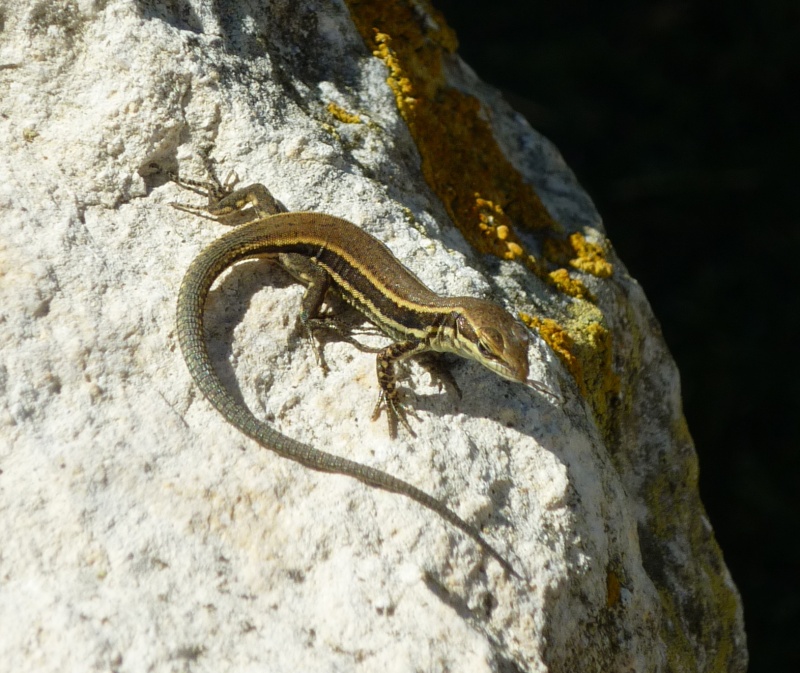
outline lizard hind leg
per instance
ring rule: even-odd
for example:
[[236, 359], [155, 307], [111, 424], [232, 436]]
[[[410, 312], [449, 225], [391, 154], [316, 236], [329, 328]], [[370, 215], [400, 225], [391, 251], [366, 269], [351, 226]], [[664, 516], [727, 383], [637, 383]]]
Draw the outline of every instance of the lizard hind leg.
[[293, 276], [307, 286], [302, 301], [302, 306], [299, 316], [299, 323], [312, 348], [318, 365], [327, 373], [328, 369], [321, 347], [314, 333], [316, 327], [328, 319], [322, 315], [322, 307], [331, 284], [331, 278], [327, 272], [307, 259], [298, 255], [281, 255], [279, 258], [282, 266]]

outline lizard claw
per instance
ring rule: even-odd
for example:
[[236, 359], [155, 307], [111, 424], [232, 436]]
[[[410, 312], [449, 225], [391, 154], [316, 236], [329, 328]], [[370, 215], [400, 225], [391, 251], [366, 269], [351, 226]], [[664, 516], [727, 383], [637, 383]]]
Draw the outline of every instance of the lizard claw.
[[397, 435], [397, 425], [398, 421], [412, 437], [416, 438], [416, 434], [408, 423], [406, 410], [397, 399], [396, 395], [389, 395], [382, 389], [372, 415], [372, 421], [377, 420], [384, 408], [386, 409], [390, 435], [394, 439]]

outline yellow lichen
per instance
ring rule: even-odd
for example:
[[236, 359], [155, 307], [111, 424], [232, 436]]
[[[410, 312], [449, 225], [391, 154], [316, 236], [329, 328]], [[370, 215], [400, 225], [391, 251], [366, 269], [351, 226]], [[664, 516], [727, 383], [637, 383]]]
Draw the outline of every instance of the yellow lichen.
[[332, 116], [343, 123], [354, 124], [361, 123], [361, 119], [359, 115], [350, 113], [335, 103], [330, 101], [327, 106], [327, 110]]
[[520, 258], [524, 255], [524, 251], [522, 247], [518, 244], [514, 242], [508, 242], [506, 246], [506, 252], [504, 256], [505, 259], [516, 259]]
[[573, 297], [590, 301], [594, 301], [594, 297], [585, 285], [578, 279], [571, 277], [566, 269], [560, 268], [546, 274], [546, 279], [550, 283], [566, 294]]
[[613, 267], [605, 258], [605, 251], [601, 245], [587, 241], [584, 235], [577, 231], [569, 236], [570, 244], [575, 252], [575, 256], [570, 260], [570, 264], [577, 269], [601, 278], [607, 278], [611, 276], [613, 272]]
[[[580, 310], [565, 325], [551, 319], [520, 313], [520, 319], [527, 325], [536, 330], [559, 358], [575, 380], [582, 395], [587, 399], [602, 430], [606, 434], [611, 432], [614, 419], [610, 412], [610, 401], [618, 395], [620, 388], [620, 380], [613, 368], [613, 341], [611, 333], [593, 317], [601, 318], [599, 311], [593, 306], [590, 311]], [[584, 303], [582, 307], [592, 306]]]
[[404, 73], [396, 54], [390, 47], [391, 40], [390, 36], [375, 29], [374, 42], [376, 47], [372, 54], [384, 61], [390, 73], [386, 81], [395, 96], [398, 108], [403, 116], [411, 113], [417, 101], [413, 95], [413, 87], [410, 80]]
[[[521, 262], [553, 287], [577, 300], [576, 316], [561, 324], [549, 318], [530, 318], [529, 324], [537, 328], [564, 363], [595, 410], [608, 409], [607, 396], [611, 394], [613, 377], [610, 373], [611, 339], [603, 340], [587, 326], [602, 321], [602, 315], [590, 302], [595, 300], [586, 285], [568, 271], [573, 269], [606, 278], [612, 267], [604, 259], [602, 247], [588, 242], [582, 234], [565, 237], [562, 227], [550, 217], [536, 193], [504, 155], [497, 143], [488, 117], [479, 100], [450, 86], [445, 77], [443, 63], [457, 47], [455, 36], [441, 15], [423, 0], [411, 3], [406, 0], [346, 0], [352, 17], [367, 46], [387, 67], [387, 84], [418, 148], [424, 178], [443, 204], [452, 221], [477, 251]], [[541, 260], [529, 253], [518, 234], [523, 228], [533, 233], [544, 243]]]
[[[379, 3], [361, 0], [347, 0], [351, 15], [365, 42], [388, 69], [387, 82], [395, 97], [399, 111], [405, 120], [419, 150], [424, 178], [441, 200], [453, 222], [477, 250], [507, 259], [527, 259], [523, 247], [513, 234], [512, 224], [539, 231], [545, 230], [560, 231], [560, 227], [549, 215], [536, 194], [500, 150], [478, 100], [451, 87], [445, 79], [441, 60], [457, 48], [456, 38], [442, 16], [426, 2], [410, 3], [398, 0], [388, 0]], [[488, 236], [481, 227], [481, 212], [486, 204], [476, 202], [476, 197], [505, 213], [495, 226], [505, 225], [508, 229], [507, 239], [500, 239], [494, 231]], [[420, 21], [420, 12], [426, 13], [426, 21]], [[517, 245], [509, 247], [507, 240]]]
[[579, 232], [575, 232], [565, 239], [551, 238], [547, 239], [544, 244], [544, 255], [547, 260], [562, 267], [568, 265], [576, 269], [600, 278], [609, 278], [613, 272], [613, 267], [605, 258], [605, 251], [601, 245], [587, 241], [584, 235]]
[[475, 193], [473, 206], [479, 229], [487, 239], [491, 252], [499, 257], [510, 260], [522, 258], [525, 253], [518, 238], [511, 228], [511, 222], [500, 205], [481, 197], [479, 193]]
[[[631, 410], [632, 388], [642, 368], [641, 335], [628, 334], [632, 352], [627, 354], [621, 382], [614, 366], [614, 340], [586, 285], [576, 278], [575, 270], [604, 280], [614, 273], [603, 242], [589, 242], [583, 233], [564, 234], [562, 227], [550, 217], [538, 196], [508, 161], [496, 142], [486, 113], [477, 99], [453, 88], [446, 81], [442, 61], [456, 50], [456, 38], [443, 19], [425, 0], [346, 0], [355, 24], [367, 46], [387, 67], [387, 82], [418, 149], [424, 177], [466, 239], [480, 252], [517, 259], [558, 290], [575, 299], [562, 308], [558, 319], [520, 315], [527, 324], [537, 330], [561, 360], [587, 402], [610, 448], [619, 442], [619, 432]], [[710, 567], [720, 554], [695, 512], [703, 505], [690, 503], [694, 511], [679, 512], [686, 504], [664, 495], [673, 492], [674, 477], [664, 477], [663, 483], [651, 483], [648, 506], [656, 538], [669, 541], [677, 534], [670, 526], [689, 521], [693, 549], [712, 549], [707, 562]], [[737, 603], [718, 568], [703, 569], [713, 584], [705, 595], [706, 614], [721, 618], [729, 631], [735, 622]], [[670, 665], [676, 670], [696, 669], [692, 645], [680, 628], [674, 628], [667, 636]], [[687, 623], [683, 608], [671, 588], [657, 584], [666, 618], [673, 626]], [[607, 603], [612, 607], [619, 604], [622, 581], [618, 568], [607, 568]], [[540, 259], [527, 252], [515, 232], [532, 231], [543, 248]], [[708, 670], [721, 670], [733, 647], [731, 639], [722, 640]], [[689, 460], [681, 467], [684, 484], [695, 484], [697, 463]], [[633, 320], [627, 329], [638, 329]]]
[[525, 324], [537, 331], [544, 340], [553, 350], [571, 374], [581, 389], [582, 393], [585, 393], [583, 381], [583, 369], [580, 362], [574, 353], [575, 347], [575, 341], [561, 325], [552, 319], [539, 317], [521, 313], [520, 317]]

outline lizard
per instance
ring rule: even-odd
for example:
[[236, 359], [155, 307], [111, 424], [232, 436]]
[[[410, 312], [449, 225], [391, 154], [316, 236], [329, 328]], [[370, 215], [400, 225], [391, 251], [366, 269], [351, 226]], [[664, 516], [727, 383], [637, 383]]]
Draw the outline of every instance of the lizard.
[[450, 352], [476, 361], [505, 378], [556, 396], [547, 386], [529, 379], [528, 330], [502, 307], [489, 301], [470, 297], [443, 297], [430, 290], [381, 242], [351, 222], [334, 216], [315, 212], [288, 212], [261, 183], [234, 190], [233, 184], [182, 180], [171, 174], [173, 182], [208, 198], [208, 205], [203, 208], [174, 203], [175, 208], [221, 220], [251, 206], [258, 219], [241, 224], [208, 245], [191, 263], [181, 283], [177, 304], [177, 334], [181, 350], [191, 376], [204, 395], [229, 423], [267, 449], [312, 469], [346, 475], [376, 487], [405, 496], [425, 506], [474, 540], [510, 574], [519, 577], [511, 564], [472, 526], [441, 502], [415, 486], [378, 469], [321, 450], [291, 438], [256, 417], [226, 389], [215, 370], [206, 345], [203, 316], [206, 300], [213, 283], [224, 270], [243, 259], [270, 256], [307, 286], [303, 299], [300, 321], [308, 333], [324, 319], [320, 311], [329, 291], [336, 293], [394, 341], [377, 353], [376, 365], [380, 394], [373, 419], [385, 408], [390, 422], [400, 420], [410, 431], [397, 396], [395, 364], [424, 352]]

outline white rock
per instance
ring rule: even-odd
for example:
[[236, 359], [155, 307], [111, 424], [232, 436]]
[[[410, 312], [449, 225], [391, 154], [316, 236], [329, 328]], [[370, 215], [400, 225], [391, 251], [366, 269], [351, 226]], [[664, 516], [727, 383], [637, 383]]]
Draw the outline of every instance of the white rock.
[[[347, 478], [310, 471], [260, 448], [231, 427], [199, 396], [177, 348], [174, 319], [177, 288], [190, 260], [224, 228], [169, 208], [169, 202], [188, 199], [158, 171], [179, 168], [184, 177], [204, 177], [200, 153], [210, 152], [222, 176], [234, 169], [244, 182], [264, 182], [290, 209], [323, 211], [350, 219], [380, 238], [433, 289], [450, 294], [490, 295], [513, 309], [564, 301], [513, 262], [501, 263], [495, 279], [485, 276], [487, 265], [450, 226], [443, 207], [421, 176], [417, 151], [386, 82], [386, 66], [367, 51], [342, 4], [296, 0], [256, 3], [48, 2], [21, 0], [4, 12], [0, 46], [0, 604], [0, 670], [227, 671], [745, 671], [746, 661], [741, 605], [699, 501], [694, 450], [681, 412], [678, 375], [642, 292], [617, 260], [612, 280], [585, 278], [614, 337], [614, 370], [622, 379], [615, 436], [605, 436], [566, 368], [542, 340], [533, 339], [533, 374], [566, 394], [564, 406], [462, 360], [453, 366], [464, 399], [438, 392], [418, 366], [411, 368], [416, 437], [389, 438], [384, 422], [369, 421], [377, 392], [373, 356], [340, 342], [325, 346], [331, 372], [324, 377], [306, 342], [292, 337], [302, 289], [260, 262], [239, 265], [217, 286], [208, 305], [209, 339], [222, 378], [257, 413], [293, 437], [392, 473], [441, 498], [506, 554], [526, 580], [509, 577], [473, 543], [420, 505]], [[455, 58], [448, 64], [450, 81], [480, 98], [509, 157], [566, 230], [602, 238], [600, 219], [556, 151]], [[364, 124], [336, 125], [324, 109], [330, 101], [364, 116]]]

